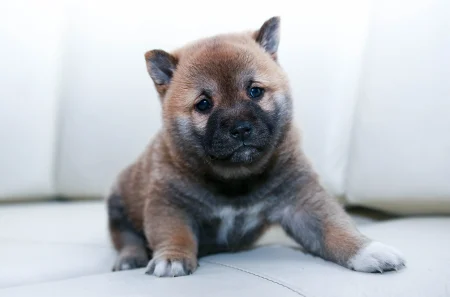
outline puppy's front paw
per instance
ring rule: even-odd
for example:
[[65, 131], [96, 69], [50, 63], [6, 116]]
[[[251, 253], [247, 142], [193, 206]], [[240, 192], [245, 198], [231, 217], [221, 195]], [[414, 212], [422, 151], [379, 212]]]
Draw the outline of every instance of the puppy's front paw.
[[379, 242], [370, 242], [369, 244], [359, 250], [357, 254], [350, 259], [348, 263], [349, 268], [353, 269], [357, 271], [366, 272], [379, 272], [381, 273], [387, 271], [398, 270], [405, 267], [405, 261], [401, 253], [394, 248], [386, 245]]
[[196, 270], [197, 266], [197, 261], [196, 257], [187, 257], [185, 258], [160, 256], [152, 259], [147, 265], [146, 274], [152, 274], [159, 277], [172, 277], [183, 276], [191, 274]]

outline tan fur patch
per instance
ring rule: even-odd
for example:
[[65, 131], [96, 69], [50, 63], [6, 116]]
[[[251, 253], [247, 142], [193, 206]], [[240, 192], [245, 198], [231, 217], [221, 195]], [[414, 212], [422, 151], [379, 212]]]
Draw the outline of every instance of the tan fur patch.
[[358, 252], [358, 250], [363, 246], [364, 241], [360, 234], [355, 232], [355, 229], [349, 228], [347, 224], [341, 225], [343, 226], [338, 225], [339, 221], [333, 221], [331, 222], [326, 222], [324, 225], [324, 236], [325, 244], [327, 251], [333, 254], [333, 258], [338, 259], [343, 263], [347, 261]]
[[[272, 61], [271, 57], [260, 48], [248, 34], [228, 34], [198, 41], [188, 45], [172, 53], [180, 61], [172, 81], [172, 87], [166, 95], [167, 102], [163, 105], [165, 118], [172, 118], [182, 116], [190, 116], [196, 127], [204, 129], [207, 116], [199, 115], [193, 110], [203, 89], [210, 94], [214, 108], [226, 108], [240, 100], [250, 100], [246, 94], [246, 79], [252, 77], [255, 81], [254, 85], [266, 88], [266, 94], [260, 102], [260, 106], [267, 111], [272, 111], [275, 107], [274, 97], [278, 98], [276, 92], [289, 90], [285, 73]], [[236, 72], [235, 77], [223, 76], [230, 73], [230, 68]], [[229, 61], [229, 64], [218, 64], [217, 61]], [[254, 75], [248, 73], [248, 69], [254, 69]], [[237, 94], [232, 98], [228, 97], [233, 93]], [[236, 86], [240, 87], [240, 90], [235, 90]], [[228, 70], [223, 66], [229, 66]]]

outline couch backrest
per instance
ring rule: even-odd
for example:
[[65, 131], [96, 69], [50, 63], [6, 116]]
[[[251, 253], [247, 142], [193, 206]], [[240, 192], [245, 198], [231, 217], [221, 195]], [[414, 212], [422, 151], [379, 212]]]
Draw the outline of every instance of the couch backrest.
[[[323, 1], [300, 1], [295, 6], [251, 1], [230, 1], [219, 10], [211, 7], [210, 1], [180, 1], [169, 15], [149, 1], [128, 1], [126, 5], [108, 1], [42, 1], [54, 7], [51, 11], [31, 0], [8, 4], [0, 31], [0, 44], [8, 51], [0, 59], [7, 64], [0, 72], [2, 78], [0, 118], [0, 134], [3, 152], [0, 156], [0, 199], [11, 199], [60, 195], [72, 197], [101, 196], [112, 182], [117, 172], [137, 156], [160, 126], [160, 105], [145, 67], [143, 52], [155, 48], [170, 50], [194, 39], [223, 32], [257, 29], [264, 20], [274, 15], [282, 15], [280, 62], [289, 75], [295, 102], [295, 118], [303, 132], [304, 148], [322, 178], [324, 185], [336, 196], [345, 197], [346, 202], [401, 212], [441, 211], [450, 213], [450, 87], [448, 83], [450, 64], [450, 22], [445, 13], [446, 0], [426, 1], [385, 0], [372, 2], [367, 0]], [[196, 6], [196, 14], [185, 14]]]
[[380, 207], [393, 211], [410, 212], [420, 211], [449, 212], [450, 194], [450, 1], [412, 1], [398, 9], [396, 1], [381, 0], [373, 7], [368, 41], [366, 47], [360, 84], [360, 92], [354, 120], [346, 188], [348, 202]]
[[26, 199], [36, 197], [47, 197], [55, 194], [55, 168], [57, 160], [58, 136], [58, 122], [60, 114], [58, 113], [61, 66], [63, 13], [63, 6], [55, 2], [50, 13], [48, 7], [39, 1], [3, 1], [0, 5], [0, 186], [0, 199]]

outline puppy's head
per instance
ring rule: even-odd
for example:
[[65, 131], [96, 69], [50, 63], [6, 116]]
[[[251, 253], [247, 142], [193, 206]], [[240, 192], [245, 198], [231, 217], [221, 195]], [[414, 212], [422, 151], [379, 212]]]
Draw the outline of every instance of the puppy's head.
[[265, 22], [258, 31], [238, 34], [221, 35], [195, 42], [170, 54], [161, 50], [154, 50], [146, 53], [147, 68], [161, 99], [163, 108], [164, 129], [179, 157], [200, 164], [207, 164], [212, 171], [223, 177], [241, 177], [259, 172], [270, 159], [282, 139], [283, 134], [291, 120], [291, 101], [287, 78], [277, 62], [277, 52], [279, 41], [279, 17], [274, 17]]

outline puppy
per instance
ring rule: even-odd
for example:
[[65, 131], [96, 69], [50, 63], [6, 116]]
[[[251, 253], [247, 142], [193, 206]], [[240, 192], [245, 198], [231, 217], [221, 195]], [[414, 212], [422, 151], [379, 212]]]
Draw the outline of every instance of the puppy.
[[183, 276], [196, 271], [198, 257], [213, 253], [239, 250], [248, 247], [272, 224], [280, 224], [288, 234], [311, 253], [351, 269], [366, 272], [380, 272], [402, 268], [405, 264], [402, 256], [393, 248], [367, 238], [356, 229], [342, 207], [322, 188], [315, 173], [301, 150], [299, 138], [292, 119], [292, 100], [287, 78], [277, 61], [277, 50], [279, 42], [279, 17], [274, 17], [265, 22], [258, 31], [238, 34], [221, 35], [197, 41], [171, 53], [160, 50], [149, 51], [145, 55], [148, 70], [161, 100], [163, 115], [163, 127], [140, 157], [121, 173], [108, 199], [109, 227], [111, 236], [118, 255], [113, 271], [146, 267], [146, 273], [158, 276]]

